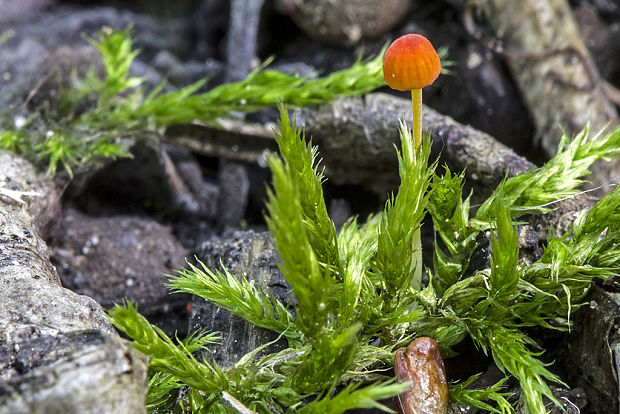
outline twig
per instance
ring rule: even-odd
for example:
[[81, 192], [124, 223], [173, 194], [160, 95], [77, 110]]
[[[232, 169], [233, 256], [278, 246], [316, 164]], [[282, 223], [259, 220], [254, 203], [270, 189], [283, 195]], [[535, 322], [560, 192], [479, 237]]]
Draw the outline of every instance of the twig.
[[225, 391], [222, 391], [222, 397], [225, 401], [229, 403], [232, 408], [236, 409], [239, 413], [244, 414], [257, 414], [255, 411], [251, 410], [244, 405], [239, 401], [236, 399], [231, 395]]
[[5, 187], [4, 188], [5, 183], [0, 183], [0, 196], [8, 198], [20, 204], [24, 204], [26, 203], [22, 198], [22, 196], [29, 196], [31, 197], [40, 196], [40, 194], [34, 191], [21, 191], [11, 190]]
[[515, 60], [528, 61], [540, 61], [553, 56], [562, 55], [566, 55], [574, 57], [579, 60], [587, 74], [588, 82], [582, 85], [578, 85], [562, 78], [555, 72], [548, 73], [548, 76], [557, 82], [567, 87], [580, 91], [591, 91], [601, 82], [600, 77], [595, 69], [584, 54], [572, 45], [559, 48], [553, 48], [540, 52], [527, 52], [515, 48], [507, 49], [503, 46], [501, 39], [495, 38], [485, 34], [476, 23], [474, 17], [474, 12], [479, 12], [480, 5], [478, 0], [469, 0], [464, 8], [462, 21], [465, 28], [470, 36], [471, 36], [486, 48], [492, 52], [502, 57]]

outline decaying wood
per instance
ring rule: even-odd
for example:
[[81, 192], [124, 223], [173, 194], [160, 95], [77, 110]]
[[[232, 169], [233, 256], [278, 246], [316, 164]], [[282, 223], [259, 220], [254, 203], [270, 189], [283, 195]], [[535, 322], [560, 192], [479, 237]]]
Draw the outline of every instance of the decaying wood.
[[[279, 257], [272, 236], [267, 232], [258, 233], [251, 230], [235, 232], [227, 238], [216, 239], [203, 243], [196, 255], [209, 269], [226, 270], [235, 275], [243, 275], [259, 288], [270, 292], [283, 303], [295, 303], [291, 290], [278, 268]], [[275, 332], [259, 327], [224, 310], [198, 296], [194, 296], [189, 328], [191, 333], [199, 331], [220, 332], [222, 337], [220, 342], [209, 347], [210, 356], [222, 367], [226, 369], [231, 368], [246, 354], [265, 344], [277, 340], [278, 336]], [[282, 338], [269, 346], [265, 352], [276, 352], [285, 348], [286, 341]]]
[[277, 151], [277, 147], [274, 139], [273, 130], [276, 124], [254, 124], [241, 121], [229, 120], [219, 120], [219, 127], [213, 127], [201, 124], [189, 124], [175, 125], [167, 128], [164, 140], [168, 144], [188, 149], [194, 152], [205, 155], [225, 158], [225, 159], [263, 165], [265, 161], [265, 150]]
[[146, 388], [146, 361], [115, 333], [114, 329], [107, 321], [100, 305], [91, 299], [62, 288], [55, 268], [50, 264], [47, 247], [36, 229], [36, 217], [44, 217], [59, 198], [52, 183], [39, 175], [31, 164], [15, 155], [0, 151], [1, 180], [4, 188], [32, 195], [21, 197], [25, 204], [0, 194], [0, 413], [90, 413], [145, 412], [144, 399]]
[[573, 358], [572, 363], [566, 365], [566, 370], [574, 381], [570, 388], [582, 387], [590, 397], [587, 407], [589, 412], [598, 413], [620, 413], [619, 383], [620, 367], [620, 333], [617, 328], [620, 321], [620, 312], [617, 299], [607, 292], [594, 284], [584, 301], [590, 306], [584, 306], [577, 311], [572, 318], [573, 323], [571, 333], [566, 339], [566, 347], [571, 350]]
[[[477, 2], [470, 2], [465, 11], [465, 25], [471, 33], [505, 58], [529, 108], [537, 128], [537, 138], [548, 155], [554, 155], [564, 128], [569, 134], [580, 132], [589, 122], [593, 131], [597, 132], [609, 123], [616, 125], [619, 121], [618, 114], [606, 94], [604, 85], [580, 34], [567, 0], [526, 0], [517, 2], [509, 0], [485, 0]], [[484, 13], [485, 19], [495, 32], [495, 36], [501, 43], [484, 37], [474, 26], [472, 12], [473, 4], [480, 6]], [[602, 184], [620, 173], [620, 161], [610, 164], [599, 164], [593, 170], [593, 180], [595, 184]]]
[[[304, 125], [306, 133], [319, 148], [329, 179], [336, 184], [360, 184], [369, 186], [381, 193], [393, 189], [398, 180], [397, 163], [394, 145], [398, 145], [399, 135], [398, 130], [400, 118], [411, 123], [411, 105], [409, 100], [380, 93], [371, 93], [362, 98], [344, 98], [316, 107], [300, 110], [296, 114], [299, 123]], [[424, 106], [423, 115], [423, 129], [433, 137], [435, 156], [440, 155], [456, 171], [465, 170], [471, 183], [487, 187], [498, 183], [508, 174], [513, 175], [532, 169], [534, 165], [488, 135], [471, 127], [463, 125]], [[184, 147], [199, 153], [240, 161], [264, 165], [266, 150], [277, 151], [273, 135], [274, 124], [261, 125], [228, 120], [220, 122], [220, 128], [194, 124], [190, 125], [175, 126], [168, 129], [165, 139], [168, 144]]]

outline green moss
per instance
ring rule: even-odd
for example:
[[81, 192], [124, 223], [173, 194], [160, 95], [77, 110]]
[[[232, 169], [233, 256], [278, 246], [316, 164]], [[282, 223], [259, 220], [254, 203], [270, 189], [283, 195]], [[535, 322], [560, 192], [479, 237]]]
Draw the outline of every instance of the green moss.
[[[620, 188], [600, 200], [590, 212], [578, 217], [571, 231], [550, 239], [540, 260], [530, 265], [519, 261], [518, 239], [513, 218], [526, 208], [529, 213], [544, 214], [555, 201], [575, 193], [590, 165], [596, 160], [610, 157], [620, 149], [620, 128], [589, 141], [586, 131], [569, 144], [565, 139], [558, 155], [543, 167], [503, 182], [472, 219], [468, 198], [462, 198], [463, 174], [453, 175], [447, 168], [441, 177], [435, 173], [434, 163], [429, 166], [429, 137], [425, 137], [421, 152], [411, 153], [411, 134], [401, 126], [402, 151], [398, 154], [401, 184], [397, 194], [389, 199], [384, 210], [360, 224], [353, 218], [337, 233], [326, 212], [321, 186], [324, 178], [316, 161], [317, 154], [282, 108], [277, 140], [281, 155], [270, 154], [268, 162], [274, 180], [267, 201], [267, 221], [282, 259], [280, 269], [291, 286], [298, 304], [293, 315], [268, 292], [256, 289], [242, 274], [236, 276], [193, 266], [169, 278], [174, 291], [194, 293], [253, 323], [274, 331], [287, 338], [289, 348], [256, 360], [254, 352], [231, 370], [223, 371], [211, 363], [202, 383], [192, 383], [195, 372], [179, 373], [167, 367], [179, 358], [172, 347], [165, 351], [142, 336], [132, 334], [133, 324], [144, 330], [153, 329], [129, 305], [110, 310], [111, 321], [133, 338], [137, 347], [168, 362], [153, 369], [204, 392], [198, 405], [194, 395], [195, 412], [226, 412], [226, 405], [220, 393], [225, 390], [242, 404], [258, 412], [335, 412], [378, 405], [375, 401], [401, 392], [403, 384], [392, 383], [390, 371], [394, 350], [416, 336], [430, 336], [438, 341], [445, 356], [451, 353], [450, 348], [469, 336], [481, 351], [491, 356], [500, 370], [520, 381], [523, 403], [530, 412], [544, 412], [543, 395], [558, 405], [549, 387], [549, 382], [562, 383], [539, 358], [542, 351], [523, 329], [534, 326], [563, 330], [569, 328], [570, 312], [577, 307], [594, 279], [605, 279], [620, 271]], [[432, 216], [438, 242], [435, 247], [434, 270], [426, 269], [432, 283], [418, 292], [411, 288], [411, 232], [418, 227], [426, 211]], [[515, 412], [502, 389], [505, 379], [484, 390], [469, 389], [476, 375], [459, 384], [450, 385], [452, 401], [497, 413]], [[491, 267], [472, 271], [468, 266], [479, 233], [491, 230]], [[210, 379], [216, 374], [228, 379], [215, 390]], [[167, 387], [154, 384], [151, 393], [164, 394]], [[570, 180], [554, 179], [559, 167]], [[380, 382], [367, 384], [369, 376]]]
[[[196, 93], [204, 84], [205, 79], [173, 92], [163, 92], [164, 83], [147, 93], [143, 78], [130, 76], [130, 65], [139, 52], [133, 49], [130, 27], [121, 31], [103, 30], [97, 39], [86, 38], [88, 42], [98, 49], [102, 59], [103, 75], [99, 75], [95, 69], [91, 69], [84, 78], [79, 78], [75, 72], [71, 74], [70, 87], [62, 91], [52, 117], [48, 114], [42, 114], [30, 120], [30, 124], [22, 129], [16, 129], [9, 115], [0, 121], [0, 148], [8, 149], [46, 163], [48, 172], [54, 174], [61, 165], [71, 176], [74, 167], [106, 158], [129, 157], [128, 147], [137, 139], [156, 139], [169, 125], [194, 121], [215, 125], [217, 118], [225, 117], [231, 112], [253, 112], [282, 103], [297, 107], [322, 103], [339, 96], [359, 95], [383, 85], [380, 55], [369, 61], [358, 61], [348, 68], [314, 80], [267, 69], [269, 60], [240, 82], [224, 84], [203, 93]], [[20, 136], [21, 143], [15, 143], [15, 136]]]

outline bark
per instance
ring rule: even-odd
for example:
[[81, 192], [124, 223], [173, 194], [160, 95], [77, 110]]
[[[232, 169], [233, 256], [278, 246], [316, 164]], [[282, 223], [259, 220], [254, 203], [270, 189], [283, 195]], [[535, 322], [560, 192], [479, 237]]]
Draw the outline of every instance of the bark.
[[[483, 40], [487, 45], [504, 56], [530, 110], [537, 129], [537, 138], [548, 155], [555, 154], [563, 129], [569, 134], [579, 132], [589, 123], [593, 131], [597, 132], [609, 123], [615, 125], [619, 121], [617, 112], [605, 93], [604, 85], [580, 34], [568, 2], [564, 0], [528, 0], [516, 2], [508, 0], [486, 0], [479, 2], [486, 20], [503, 44]], [[617, 176], [620, 171], [620, 160], [610, 164], [599, 164], [593, 170], [593, 180], [596, 185], [604, 183], [612, 176]], [[466, 26], [472, 31], [471, 10], [466, 9]], [[474, 29], [474, 35], [481, 36]]]
[[241, 223], [245, 215], [249, 197], [250, 185], [250, 181], [245, 166], [241, 164], [228, 162], [224, 160], [218, 170], [217, 175], [220, 191], [217, 203], [218, 218], [217, 225], [219, 229], [234, 228], [241, 227]]
[[[217, 239], [204, 243], [197, 253], [197, 257], [210, 269], [227, 270], [233, 275], [243, 275], [259, 288], [270, 292], [283, 303], [295, 304], [291, 290], [278, 268], [279, 257], [272, 237], [268, 232], [257, 233], [251, 230], [234, 232], [227, 238]], [[212, 358], [224, 369], [232, 368], [244, 355], [260, 346], [278, 339], [278, 335], [274, 332], [254, 325], [222, 309], [200, 297], [194, 296], [190, 321], [190, 333], [204, 330], [221, 333], [222, 337], [220, 342], [210, 346], [208, 360]], [[262, 351], [266, 353], [277, 352], [286, 348], [286, 340], [282, 338]]]
[[274, 3], [285, 13], [289, 14], [298, 27], [308, 35], [325, 43], [339, 47], [349, 47], [359, 44], [361, 40], [379, 37], [394, 27], [406, 17], [411, 7], [411, 2], [407, 0], [384, 0], [379, 2], [374, 0], [351, 0], [347, 1], [317, 0], [292, 1], [287, 0], [278, 0]]
[[45, 217], [59, 199], [51, 181], [38, 175], [33, 166], [24, 160], [6, 152], [0, 152], [0, 162], [3, 188], [11, 190], [38, 194], [22, 198], [24, 203], [0, 194], [0, 356], [0, 413], [88, 413], [145, 412], [144, 399], [146, 388], [146, 361], [116, 334], [98, 303], [61, 287], [55, 268], [50, 264], [47, 246], [39, 235], [36, 226], [36, 217]]

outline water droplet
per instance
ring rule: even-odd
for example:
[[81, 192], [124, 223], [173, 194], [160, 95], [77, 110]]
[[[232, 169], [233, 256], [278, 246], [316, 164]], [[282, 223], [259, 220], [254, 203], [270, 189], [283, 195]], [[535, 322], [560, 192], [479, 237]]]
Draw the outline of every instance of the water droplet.
[[259, 166], [263, 168], [266, 168], [267, 166], [267, 159], [269, 152], [268, 150], [264, 150], [259, 157], [257, 161]]
[[24, 117], [19, 115], [17, 116], [15, 116], [13, 120], [15, 128], [19, 130], [20, 129], [24, 127], [27, 121], [28, 120]]

